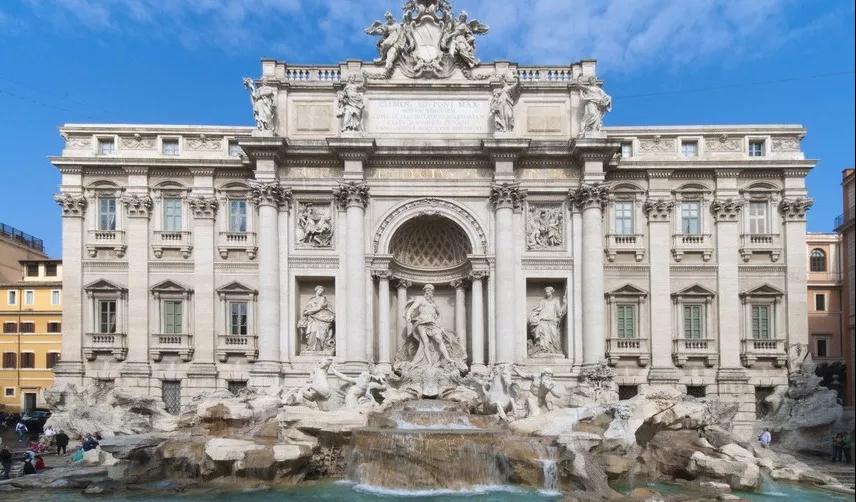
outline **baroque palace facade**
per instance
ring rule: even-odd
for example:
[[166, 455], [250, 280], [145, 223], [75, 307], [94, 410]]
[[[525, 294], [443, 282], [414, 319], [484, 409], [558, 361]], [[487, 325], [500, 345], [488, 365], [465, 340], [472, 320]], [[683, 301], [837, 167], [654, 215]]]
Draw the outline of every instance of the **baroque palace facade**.
[[52, 161], [63, 175], [58, 200], [63, 213], [64, 344], [56, 375], [60, 382], [113, 384], [162, 396], [170, 409], [205, 389], [299, 385], [320, 361], [331, 356], [342, 373], [397, 371], [413, 336], [410, 301], [430, 288], [436, 321], [453, 340], [437, 341], [438, 357], [463, 361], [462, 371], [479, 371], [498, 363], [513, 363], [531, 372], [550, 367], [557, 380], [572, 386], [584, 368], [607, 360], [625, 397], [651, 383], [678, 386], [693, 395], [716, 395], [741, 402], [739, 420], [748, 423], [756, 417], [756, 401], [787, 381], [788, 356], [807, 348], [805, 216], [809, 207], [804, 178], [816, 162], [805, 159], [799, 144], [807, 131], [796, 125], [602, 127], [602, 118], [613, 106], [591, 59], [564, 66], [524, 66], [509, 62], [481, 63], [475, 56], [475, 39], [488, 27], [428, 2], [410, 2], [400, 22], [391, 15], [366, 31], [380, 37], [378, 61], [304, 67], [263, 59], [261, 77], [243, 81], [251, 96], [256, 127], [67, 124], [60, 129], [66, 146]]

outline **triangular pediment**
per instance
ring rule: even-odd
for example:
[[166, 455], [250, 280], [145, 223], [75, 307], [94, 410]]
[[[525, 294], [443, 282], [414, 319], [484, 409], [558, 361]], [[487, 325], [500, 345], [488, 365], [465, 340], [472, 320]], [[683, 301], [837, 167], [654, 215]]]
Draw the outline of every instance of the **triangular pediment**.
[[703, 286], [698, 284], [694, 284], [694, 285], [687, 287], [676, 292], [671, 295], [674, 297], [711, 297], [715, 296], [715, 292]]
[[238, 294], [255, 295], [257, 291], [242, 284], [236, 281], [234, 281], [217, 289], [218, 294]]
[[647, 291], [641, 289], [629, 283], [625, 285], [606, 293], [606, 296], [647, 296]]
[[168, 293], [172, 292], [177, 293], [188, 293], [192, 291], [191, 289], [179, 283], [175, 282], [171, 280], [165, 280], [151, 287], [152, 292], [164, 293]]
[[740, 297], [779, 297], [784, 296], [784, 292], [781, 290], [769, 284], [764, 284], [758, 287], [742, 292]]
[[123, 292], [127, 290], [127, 289], [112, 282], [105, 279], [99, 279], [87, 285], [83, 289], [86, 291], [108, 291]]

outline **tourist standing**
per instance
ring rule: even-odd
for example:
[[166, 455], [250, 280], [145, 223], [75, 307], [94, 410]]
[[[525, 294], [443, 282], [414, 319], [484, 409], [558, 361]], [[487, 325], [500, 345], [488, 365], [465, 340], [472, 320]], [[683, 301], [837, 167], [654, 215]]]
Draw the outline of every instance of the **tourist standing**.
[[18, 442], [23, 442], [26, 435], [29, 431], [26, 425], [22, 421], [18, 421], [15, 429], [17, 436]]
[[842, 457], [842, 442], [841, 433], [837, 433], [833, 435], [832, 442], [832, 462], [839, 462]]
[[852, 434], [849, 432], [845, 433], [842, 433], [841, 442], [841, 448], [844, 454], [845, 460], [848, 464], [852, 462], [852, 455], [851, 451], [852, 447]]
[[55, 436], [55, 440], [57, 449], [57, 455], [67, 455], [67, 447], [69, 443], [70, 437], [63, 431], [65, 430], [60, 429], [58, 434]]
[[772, 439], [770, 434], [769, 429], [765, 428], [758, 438], [760, 443], [762, 447], [767, 448], [770, 444]]
[[12, 455], [10, 451], [4, 446], [0, 452], [0, 465], [2, 465], [2, 479], [9, 479], [12, 463]]

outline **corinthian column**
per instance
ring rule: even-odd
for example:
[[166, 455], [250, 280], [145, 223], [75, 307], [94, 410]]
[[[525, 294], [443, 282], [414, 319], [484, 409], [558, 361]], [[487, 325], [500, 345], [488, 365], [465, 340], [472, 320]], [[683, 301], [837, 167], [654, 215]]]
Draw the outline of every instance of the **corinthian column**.
[[[649, 276], [650, 320], [648, 328], [652, 363], [649, 372], [649, 381], [661, 383], [674, 383], [677, 377], [672, 358], [672, 318], [670, 266], [671, 256], [665, 251], [664, 244], [671, 241], [671, 216], [675, 202], [665, 198], [668, 192], [651, 190], [651, 193], [661, 194], [664, 198], [649, 198], [643, 206], [648, 219], [648, 240]], [[653, 176], [649, 173], [651, 186], [669, 180], [663, 175]]]
[[390, 306], [390, 291], [389, 280], [391, 275], [388, 270], [377, 270], [372, 273], [378, 280], [378, 369], [385, 372], [390, 371], [391, 353]]
[[608, 190], [605, 185], [599, 183], [583, 184], [577, 189], [569, 191], [570, 201], [582, 212], [582, 297], [583, 365], [594, 365], [605, 357], [604, 308], [604, 293], [602, 211], [607, 202]]
[[348, 361], [368, 363], [366, 321], [366, 270], [364, 246], [364, 215], [369, 197], [369, 190], [365, 182], [340, 182], [333, 194], [337, 202], [346, 212], [346, 244], [345, 283], [348, 343], [346, 344]]
[[[216, 369], [214, 360], [216, 335], [215, 330], [215, 314], [214, 256], [216, 247], [215, 236], [215, 220], [219, 204], [213, 194], [207, 195], [196, 195], [189, 198], [188, 205], [193, 218], [194, 298], [193, 305], [194, 309], [193, 318], [194, 325], [192, 329], [194, 348], [193, 364], [189, 375], [193, 381], [188, 383], [193, 387], [206, 388], [216, 388]], [[196, 177], [205, 177], [213, 182], [213, 173], [197, 172]], [[205, 189], [200, 186], [200, 192]]]
[[84, 217], [87, 204], [86, 198], [80, 193], [61, 193], [54, 197], [62, 210], [62, 225], [63, 273], [62, 280], [63, 292], [62, 296], [63, 302], [62, 323], [63, 335], [61, 359], [54, 368], [57, 383], [66, 382], [80, 384], [84, 371], [82, 359], [83, 317], [82, 292], [82, 261], [84, 226]]
[[451, 281], [450, 286], [454, 288], [455, 292], [455, 333], [458, 339], [465, 348], [466, 346], [466, 298], [463, 280], [458, 279]]
[[483, 290], [483, 279], [487, 276], [487, 272], [483, 271], [472, 271], [469, 277], [471, 284], [472, 311], [471, 316], [471, 331], [472, 345], [471, 362], [472, 370], [477, 372], [485, 369], [485, 361], [484, 357], [485, 351], [484, 313]]
[[280, 284], [279, 263], [280, 257], [278, 219], [280, 205], [291, 203], [291, 191], [280, 186], [277, 181], [270, 182], [254, 182], [250, 184], [252, 201], [259, 211], [258, 227], [259, 299], [258, 307], [259, 319], [259, 359], [253, 366], [254, 386], [265, 386], [277, 383], [281, 369], [280, 352]]
[[516, 333], [515, 324], [515, 298], [516, 294], [514, 278], [516, 274], [514, 263], [515, 259], [513, 231], [513, 215], [514, 209], [519, 208], [527, 193], [516, 183], [503, 183], [491, 185], [490, 200], [495, 210], [496, 293], [495, 321], [496, 325], [496, 363], [514, 362], [515, 358]]
[[710, 206], [716, 225], [717, 291], [718, 319], [719, 370], [742, 370], [740, 358], [740, 307], [738, 267], [739, 229], [739, 218], [743, 204], [742, 200], [730, 198], [714, 200]]
[[126, 387], [145, 389], [149, 388], [150, 367], [148, 363], [150, 338], [148, 307], [149, 303], [149, 275], [148, 271], [149, 245], [149, 219], [153, 203], [147, 188], [147, 174], [145, 169], [129, 171], [129, 193], [121, 197], [121, 202], [127, 213], [127, 231], [126, 235], [128, 268], [128, 314], [126, 318], [128, 351], [126, 361], [121, 371], [122, 385]]
[[[792, 196], [786, 191], [786, 197], [780, 202], [779, 207], [782, 218], [784, 230], [784, 242], [787, 271], [786, 278], [786, 307], [787, 317], [785, 333], [787, 333], [787, 344], [798, 344], [803, 347], [807, 347], [808, 341], [807, 302], [806, 270], [808, 270], [805, 241], [806, 229], [806, 213], [814, 205], [814, 200], [800, 195]], [[788, 176], [791, 182], [795, 181], [803, 187], [805, 173], [801, 171], [796, 171], [796, 176]], [[786, 176], [792, 173], [786, 170]]]

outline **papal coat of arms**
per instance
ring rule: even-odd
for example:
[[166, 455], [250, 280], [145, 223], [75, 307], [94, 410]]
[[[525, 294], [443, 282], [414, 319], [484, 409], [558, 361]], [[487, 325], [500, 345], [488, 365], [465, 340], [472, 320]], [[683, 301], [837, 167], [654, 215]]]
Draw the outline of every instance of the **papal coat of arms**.
[[390, 76], [397, 63], [405, 75], [412, 78], [424, 77], [447, 78], [459, 66], [466, 76], [479, 62], [475, 55], [475, 40], [477, 35], [487, 33], [488, 27], [476, 20], [469, 20], [467, 12], [462, 11], [455, 17], [451, 2], [444, 0], [409, 0], [403, 7], [403, 18], [398, 23], [391, 12], [387, 11], [385, 15], [385, 21], [376, 21], [366, 30], [368, 34], [381, 37], [378, 43], [379, 56], [374, 63], [384, 65], [386, 77]]

